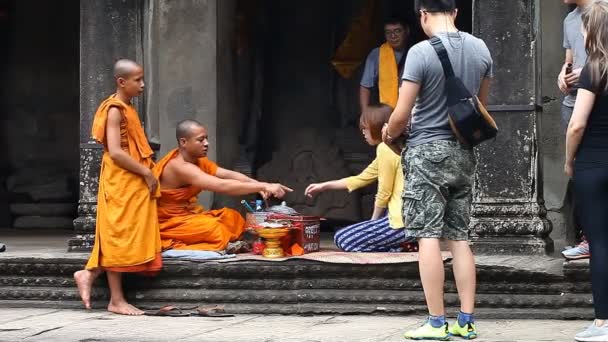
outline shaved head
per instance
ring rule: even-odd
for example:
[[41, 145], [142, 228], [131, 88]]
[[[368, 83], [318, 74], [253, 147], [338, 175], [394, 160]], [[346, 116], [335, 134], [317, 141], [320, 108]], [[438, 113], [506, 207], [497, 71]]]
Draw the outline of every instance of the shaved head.
[[135, 71], [143, 69], [139, 64], [131, 60], [127, 59], [119, 59], [114, 65], [114, 76], [116, 79], [121, 78], [127, 78], [135, 72]]
[[197, 128], [205, 128], [202, 124], [195, 120], [187, 119], [188, 120], [183, 120], [178, 123], [176, 127], [176, 138], [178, 141], [178, 143], [181, 138], [183, 138], [187, 139], [191, 137], [193, 133], [193, 130]]

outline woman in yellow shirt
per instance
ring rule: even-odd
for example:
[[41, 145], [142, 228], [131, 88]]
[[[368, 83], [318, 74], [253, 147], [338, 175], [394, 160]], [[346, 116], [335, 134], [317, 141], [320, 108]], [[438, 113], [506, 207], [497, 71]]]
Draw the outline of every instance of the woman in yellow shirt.
[[387, 123], [392, 111], [392, 107], [385, 105], [371, 106], [363, 112], [360, 118], [360, 127], [367, 142], [373, 146], [377, 146], [377, 154], [375, 160], [359, 175], [336, 180], [308, 185], [305, 194], [310, 197], [328, 190], [347, 190], [351, 192], [377, 181], [378, 186], [372, 219], [343, 228], [337, 232], [334, 238], [336, 245], [345, 252], [378, 252], [401, 251], [407, 243], [414, 240], [405, 235], [402, 213], [402, 193], [404, 181], [401, 158], [390, 149], [381, 139], [381, 132], [383, 125]]

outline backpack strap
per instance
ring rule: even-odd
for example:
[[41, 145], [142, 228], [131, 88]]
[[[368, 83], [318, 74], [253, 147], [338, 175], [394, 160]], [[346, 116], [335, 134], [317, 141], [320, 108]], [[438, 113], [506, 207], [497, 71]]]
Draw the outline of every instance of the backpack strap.
[[397, 65], [398, 69], [398, 74], [400, 78], [403, 71], [406, 59], [407, 51], [404, 51], [402, 56]]
[[446, 49], [440, 38], [434, 35], [429, 41], [435, 50], [438, 56], [443, 68], [446, 79], [454, 76], [454, 72]]

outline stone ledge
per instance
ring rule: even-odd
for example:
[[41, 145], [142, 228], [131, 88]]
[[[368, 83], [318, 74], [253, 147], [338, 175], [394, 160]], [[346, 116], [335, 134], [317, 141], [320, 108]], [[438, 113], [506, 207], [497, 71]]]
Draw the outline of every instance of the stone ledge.
[[[180, 307], [185, 308], [218, 304], [225, 305], [227, 311], [237, 314], [263, 314], [295, 315], [352, 314], [377, 315], [391, 316], [416, 315], [424, 316], [428, 314], [427, 306], [409, 305], [396, 305], [392, 304], [380, 305], [360, 305], [326, 304], [319, 303], [311, 304], [286, 305], [280, 304], [254, 304], [206, 303], [180, 303]], [[523, 309], [511, 308], [476, 308], [476, 319], [519, 319], [532, 317], [536, 319], [564, 319], [568, 320], [577, 319], [591, 320], [594, 316], [593, 310], [589, 308], [569, 308], [539, 309], [527, 308]], [[63, 309], [82, 309], [82, 303], [78, 301], [63, 301], [59, 303], [54, 301], [38, 300], [34, 301], [28, 300], [0, 300], [0, 306], [10, 308], [40, 308]], [[159, 309], [159, 303], [143, 302], [139, 301], [136, 305], [143, 309]], [[455, 318], [459, 308], [447, 306], [446, 310], [449, 318]], [[92, 301], [93, 309], [103, 309], [107, 305], [107, 301]]]

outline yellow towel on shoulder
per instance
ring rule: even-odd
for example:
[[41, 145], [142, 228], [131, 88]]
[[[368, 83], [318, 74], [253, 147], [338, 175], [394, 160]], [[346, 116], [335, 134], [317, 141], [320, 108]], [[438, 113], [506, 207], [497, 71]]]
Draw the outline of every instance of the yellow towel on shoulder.
[[379, 53], [379, 70], [378, 68], [379, 78], [378, 83], [380, 102], [389, 105], [394, 108], [396, 106], [398, 98], [398, 89], [399, 79], [397, 62], [396, 60], [393, 49], [388, 43], [385, 43], [380, 46]]

